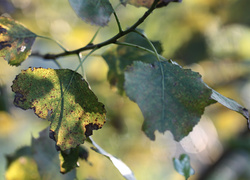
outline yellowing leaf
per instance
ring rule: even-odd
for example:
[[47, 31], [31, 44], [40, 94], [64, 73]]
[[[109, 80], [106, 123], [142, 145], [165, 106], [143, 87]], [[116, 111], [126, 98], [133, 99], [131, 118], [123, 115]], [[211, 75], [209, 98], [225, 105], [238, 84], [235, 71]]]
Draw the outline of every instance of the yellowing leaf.
[[101, 128], [105, 122], [106, 111], [103, 104], [99, 102], [94, 93], [90, 90], [86, 81], [82, 79], [81, 75], [71, 70], [65, 69], [58, 69], [60, 70], [37, 68], [32, 69], [31, 68], [22, 71], [15, 79], [12, 86], [12, 91], [16, 93], [14, 103], [17, 106], [24, 109], [33, 109], [37, 116], [43, 119], [47, 119], [51, 122], [50, 127], [50, 137], [55, 140], [58, 147], [63, 151], [77, 146], [83, 143], [88, 136], [92, 135], [92, 130], [96, 130]]
[[21, 24], [17, 22], [12, 19], [4, 17], [0, 17], [0, 57], [4, 57], [9, 63], [11, 65], [19, 66], [29, 55], [31, 51], [31, 48], [34, 42], [37, 35], [27, 29]]

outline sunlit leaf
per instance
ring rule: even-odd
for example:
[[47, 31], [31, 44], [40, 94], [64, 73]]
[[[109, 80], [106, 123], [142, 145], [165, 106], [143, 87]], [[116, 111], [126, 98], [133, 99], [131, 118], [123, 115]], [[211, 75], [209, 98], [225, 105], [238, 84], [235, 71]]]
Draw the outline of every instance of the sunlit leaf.
[[176, 171], [185, 177], [185, 179], [188, 179], [192, 174], [193, 176], [195, 172], [194, 170], [191, 166], [190, 163], [190, 159], [188, 155], [184, 154], [180, 155], [179, 159], [175, 158], [173, 158], [173, 160], [174, 166]]
[[49, 138], [49, 128], [46, 128], [39, 133], [39, 137], [37, 138], [32, 138], [32, 143], [31, 147], [32, 149], [32, 154], [35, 160], [38, 167], [39, 172], [42, 179], [66, 180], [71, 179], [75, 179], [76, 177], [76, 170], [74, 169], [75, 170], [69, 169], [73, 171], [63, 175], [60, 172], [60, 165], [59, 156], [62, 153], [55, 150], [55, 142]]
[[109, 1], [110, 0], [69, 0], [70, 3], [75, 12], [80, 18], [89, 23], [101, 26], [106, 26], [108, 23], [110, 19], [110, 17], [114, 10], [113, 9]]
[[204, 111], [205, 107], [213, 103], [214, 101], [210, 99], [212, 91], [204, 85], [199, 74], [188, 69], [183, 69], [179, 66], [168, 62], [156, 62], [153, 64], [147, 64], [140, 62], [134, 62], [134, 65], [125, 72], [125, 90], [130, 99], [136, 102], [142, 111], [144, 118], [143, 130], [150, 139], [154, 140], [155, 138], [154, 131], [157, 130], [162, 133], [168, 130], [172, 132], [176, 140], [180, 140], [190, 132], [195, 125], [199, 122], [200, 118]]
[[92, 143], [95, 147], [93, 148], [92, 149], [98, 153], [99, 153], [105, 156], [110, 159], [110, 160], [119, 171], [125, 179], [130, 180], [134, 180], [136, 179], [133, 173], [127, 165], [119, 159], [108, 153], [104, 150], [96, 143], [95, 143], [91, 137], [88, 138], [90, 139]]
[[[134, 61], [136, 61], [140, 60], [147, 63], [152, 63], [157, 60], [157, 59], [154, 54], [150, 54], [150, 53], [140, 49], [134, 47], [124, 46], [119, 46], [117, 47], [113, 47], [107, 51], [102, 55], [105, 60], [109, 66], [108, 77], [109, 82], [112, 87], [116, 87], [119, 91], [121, 95], [122, 94], [124, 90], [123, 85], [124, 87], [124, 72], [127, 66], [128, 66], [132, 65]], [[148, 49], [153, 50], [152, 48], [147, 41], [147, 40], [138, 34], [132, 32], [123, 38], [118, 41], [122, 42], [134, 44]], [[156, 49], [159, 54], [163, 53], [162, 52], [162, 49], [161, 44], [159, 41], [155, 41], [153, 42], [152, 42]], [[142, 32], [144, 31], [140, 30], [138, 31]]]
[[4, 57], [9, 63], [11, 65], [19, 66], [24, 60], [28, 58], [28, 57], [31, 52], [31, 48], [34, 42], [37, 35], [30, 31], [21, 24], [17, 22], [12, 19], [4, 17], [0, 17], [0, 57]]
[[[151, 7], [154, 1], [155, 0], [120, 0], [123, 5], [126, 5], [127, 3], [133, 5], [137, 7], [141, 7], [141, 6], [149, 8]], [[157, 7], [160, 7], [168, 5], [171, 2], [182, 2], [182, 0], [160, 0], [158, 3]]]
[[12, 91], [15, 92], [15, 97], [14, 104], [23, 109], [33, 109], [35, 114], [42, 119], [47, 119], [51, 122], [50, 127], [50, 137], [56, 141], [56, 145], [63, 151], [67, 149], [74, 148], [83, 143], [86, 138], [91, 135], [93, 130], [96, 130], [101, 128], [105, 122], [106, 111], [103, 104], [99, 102], [94, 93], [90, 90], [86, 81], [82, 79], [81, 75], [71, 70], [65, 69], [58, 69], [60, 70], [37, 68], [32, 69], [31, 68], [22, 71], [13, 82]]

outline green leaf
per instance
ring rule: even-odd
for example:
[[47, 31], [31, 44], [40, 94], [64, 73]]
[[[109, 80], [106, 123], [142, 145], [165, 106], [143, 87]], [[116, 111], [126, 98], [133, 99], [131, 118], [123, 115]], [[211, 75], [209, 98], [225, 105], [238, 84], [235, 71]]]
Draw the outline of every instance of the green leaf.
[[185, 179], [188, 179], [190, 176], [195, 174], [195, 172], [193, 168], [191, 167], [190, 163], [190, 159], [188, 155], [184, 154], [180, 155], [179, 159], [175, 158], [173, 158], [173, 161], [175, 169], [177, 172], [185, 177]]
[[111, 15], [114, 11], [111, 4], [110, 4], [109, 0], [69, 0], [70, 3], [73, 9], [78, 16], [85, 21], [90, 23], [93, 24], [101, 26], [105, 26], [108, 24]]
[[77, 148], [73, 148], [69, 150], [63, 151], [62, 150], [59, 156], [60, 162], [60, 172], [64, 174], [68, 172], [77, 167], [78, 167], [77, 163], [79, 156], [79, 146], [75, 147]]
[[62, 180], [75, 179], [76, 177], [76, 170], [72, 170], [73, 168], [71, 169], [72, 171], [68, 173], [63, 175], [59, 173], [60, 169], [60, 164], [59, 157], [61, 153], [57, 152], [55, 148], [55, 142], [49, 138], [49, 127], [41, 131], [38, 138], [32, 138], [31, 149], [32, 147], [32, 153], [35, 160], [37, 164], [41, 179], [47, 179]]
[[[111, 48], [102, 55], [104, 59], [107, 63], [109, 67], [108, 75], [108, 79], [111, 86], [117, 88], [121, 95], [124, 91], [124, 72], [127, 66], [128, 66], [132, 65], [134, 61], [142, 60], [143, 62], [150, 63], [157, 61], [157, 58], [152, 54], [143, 50], [133, 47], [125, 46], [121, 45], [121, 46]], [[143, 37], [136, 33], [132, 32], [123, 38], [121, 38], [119, 42], [123, 42], [132, 44], [137, 45], [142, 47], [153, 51], [152, 47], [149, 44]], [[162, 49], [161, 45], [159, 41], [156, 41], [152, 42], [156, 49], [159, 54], [162, 53]], [[144, 31], [140, 30], [138, 31], [142, 32]]]
[[0, 57], [4, 57], [4, 59], [8, 61], [10, 65], [12, 65], [19, 66], [24, 60], [28, 58], [28, 57], [31, 52], [31, 48], [34, 42], [37, 35], [30, 31], [21, 24], [17, 22], [12, 19], [4, 17], [0, 17]]
[[129, 68], [125, 74], [125, 90], [129, 98], [138, 104], [144, 116], [143, 130], [151, 140], [155, 139], [154, 131], [157, 130], [162, 133], [167, 130], [171, 131], [176, 140], [180, 140], [190, 132], [195, 125], [199, 122], [200, 118], [204, 111], [205, 107], [213, 103], [214, 101], [210, 99], [212, 91], [203, 84], [200, 73], [193, 72], [189, 69], [183, 69], [179, 66], [168, 62], [156, 62], [153, 64], [147, 64], [140, 62], [134, 62], [134, 67]]
[[91, 135], [93, 130], [96, 130], [101, 128], [105, 122], [106, 111], [103, 104], [99, 102], [94, 93], [90, 90], [86, 81], [82, 79], [81, 75], [71, 70], [65, 69], [58, 69], [60, 70], [37, 68], [32, 69], [31, 68], [22, 71], [13, 82], [12, 91], [16, 93], [14, 103], [18, 107], [25, 109], [33, 109], [35, 114], [42, 119], [47, 119], [51, 122], [50, 127], [50, 137], [56, 141], [56, 145], [63, 151], [67, 149], [74, 148], [83, 143], [86, 138]]
[[96, 143], [94, 141], [90, 136], [89, 138], [91, 142], [95, 147], [96, 148], [91, 148], [98, 153], [103, 155], [110, 159], [110, 160], [119, 171], [125, 179], [130, 180], [134, 180], [136, 179], [133, 173], [127, 165], [119, 159], [108, 153], [104, 150]]

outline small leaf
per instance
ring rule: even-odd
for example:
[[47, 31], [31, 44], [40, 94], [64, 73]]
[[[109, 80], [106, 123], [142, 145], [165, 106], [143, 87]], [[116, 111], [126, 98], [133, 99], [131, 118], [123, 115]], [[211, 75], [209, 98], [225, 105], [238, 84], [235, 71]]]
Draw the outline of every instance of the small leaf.
[[8, 61], [10, 65], [12, 65], [19, 66], [24, 60], [28, 58], [28, 57], [31, 52], [31, 48], [34, 42], [37, 35], [27, 29], [21, 24], [17, 22], [12, 19], [4, 17], [0, 17], [0, 57], [4, 57], [4, 59]]
[[188, 134], [199, 121], [202, 114], [203, 114], [205, 107], [215, 102], [209, 98], [211, 97], [212, 91], [204, 85], [200, 74], [187, 69], [183, 69], [178, 65], [167, 62], [156, 62], [153, 64], [147, 64], [140, 62], [134, 62], [134, 65], [125, 72], [125, 90], [129, 98], [133, 101], [137, 103], [141, 110], [144, 117], [143, 130], [151, 140], [155, 139], [154, 131], [158, 130], [163, 133], [167, 130], [171, 131], [176, 140], [180, 140]]
[[96, 148], [91, 148], [98, 153], [103, 155], [110, 159], [110, 160], [119, 171], [125, 179], [129, 180], [133, 180], [137, 179], [135, 178], [133, 173], [127, 165], [119, 159], [118, 159], [105, 151], [96, 143], [95, 143], [91, 137], [88, 138], [92, 141], [91, 142], [95, 147]]
[[63, 151], [62, 150], [59, 156], [60, 162], [60, 171], [63, 175], [64, 174], [68, 172], [77, 167], [78, 167], [77, 163], [79, 156], [79, 146], [75, 147], [77, 148], [73, 148], [69, 150]]
[[99, 102], [94, 93], [90, 90], [86, 81], [82, 79], [81, 75], [71, 70], [65, 69], [58, 69], [60, 70], [37, 68], [32, 69], [31, 68], [22, 71], [13, 82], [12, 91], [16, 93], [14, 103], [16, 106], [25, 109], [33, 109], [35, 114], [42, 119], [47, 119], [51, 122], [50, 127], [50, 137], [56, 141], [56, 145], [63, 151], [67, 149], [74, 148], [83, 143], [86, 138], [91, 135], [93, 130], [96, 130], [101, 128], [105, 122], [106, 111], [103, 104]]
[[[144, 62], [148, 63], [152, 63], [158, 59], [153, 55], [147, 52], [140, 49], [134, 47], [124, 46], [119, 46], [117, 47], [113, 47], [107, 51], [102, 55], [104, 59], [107, 63], [109, 67], [108, 75], [108, 79], [111, 86], [117, 88], [121, 95], [124, 91], [124, 72], [127, 66], [128, 66], [132, 65], [134, 61], [142, 60]], [[132, 32], [123, 38], [121, 38], [119, 42], [124, 42], [129, 43], [143, 47], [153, 51], [152, 47], [149, 44], [143, 37], [136, 33]], [[159, 41], [156, 41], [152, 42], [156, 49], [159, 54], [162, 53], [162, 49], [161, 44]], [[144, 32], [140, 30], [138, 30], [142, 33]]]
[[195, 173], [194, 169], [191, 167], [190, 163], [190, 159], [188, 155], [184, 154], [183, 154], [181, 155], [180, 155], [179, 159], [175, 158], [173, 158], [173, 161], [175, 169], [178, 173], [182, 175], [187, 179], [192, 175], [196, 174]]
[[69, 0], [70, 3], [73, 9], [78, 16], [85, 21], [97, 25], [101, 26], [105, 26], [108, 24], [111, 15], [114, 11], [111, 4], [110, 4], [109, 0]]
[[41, 131], [38, 138], [32, 138], [32, 141], [31, 145], [32, 151], [33, 156], [37, 164], [41, 179], [65, 180], [71, 179], [75, 179], [76, 177], [76, 170], [72, 170], [72, 171], [68, 173], [63, 175], [59, 172], [60, 170], [59, 152], [55, 150], [55, 142], [49, 138], [48, 133], [49, 135], [49, 127]]
[[[133, 5], [137, 7], [142, 7], [140, 6], [150, 8], [152, 5], [154, 1], [155, 0], [120, 0], [123, 5], [126, 5], [127, 3]], [[157, 7], [160, 7], [168, 5], [171, 2], [182, 2], [182, 0], [160, 0], [157, 5]]]

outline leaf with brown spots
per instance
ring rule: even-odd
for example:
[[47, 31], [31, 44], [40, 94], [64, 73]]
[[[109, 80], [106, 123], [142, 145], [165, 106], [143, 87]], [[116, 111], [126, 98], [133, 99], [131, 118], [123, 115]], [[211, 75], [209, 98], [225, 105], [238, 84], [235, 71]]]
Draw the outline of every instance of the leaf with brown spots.
[[16, 93], [14, 103], [17, 106], [23, 109], [33, 109], [35, 114], [42, 119], [47, 119], [51, 122], [50, 127], [50, 138], [56, 141], [57, 149], [63, 151], [72, 148], [74, 148], [83, 143], [86, 138], [91, 135], [93, 130], [101, 129], [105, 122], [106, 111], [103, 104], [99, 102], [96, 96], [89, 88], [87, 83], [80, 74], [68, 69], [57, 69], [59, 70], [50, 69], [36, 68], [32, 69], [31, 68], [22, 71], [13, 82], [12, 91]]
[[4, 57], [4, 59], [8, 61], [10, 65], [19, 66], [24, 60], [28, 58], [28, 57], [31, 52], [31, 48], [34, 42], [37, 35], [30, 31], [21, 24], [17, 22], [12, 19], [4, 17], [0, 17], [0, 57]]

